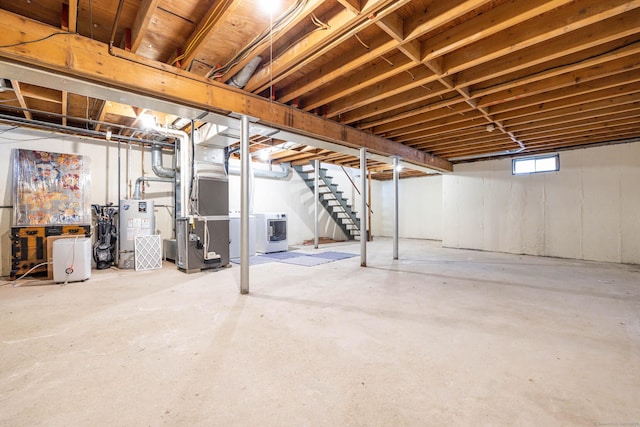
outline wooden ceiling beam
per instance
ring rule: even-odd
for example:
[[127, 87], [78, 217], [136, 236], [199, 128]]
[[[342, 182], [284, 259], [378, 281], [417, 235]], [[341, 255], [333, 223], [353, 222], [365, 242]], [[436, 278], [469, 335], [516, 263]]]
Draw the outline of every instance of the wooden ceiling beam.
[[582, 69], [548, 77], [547, 79], [531, 82], [525, 85], [507, 85], [502, 92], [494, 92], [483, 97], [477, 98], [480, 106], [487, 107], [505, 103], [540, 94], [554, 90], [573, 86], [578, 83], [583, 84], [594, 80], [611, 77], [621, 73], [640, 68], [640, 54], [637, 54], [616, 60], [612, 60], [607, 62], [589, 66], [587, 65]]
[[496, 105], [489, 109], [493, 114], [500, 115], [513, 111], [526, 109], [528, 107], [539, 107], [540, 104], [544, 104], [546, 111], [560, 105], [565, 106], [580, 103], [588, 102], [592, 100], [599, 99], [608, 94], [615, 95], [634, 92], [638, 91], [639, 85], [634, 83], [640, 82], [640, 68], [638, 69], [590, 81], [581, 82], [573, 85], [527, 97], [523, 97], [513, 101]]
[[27, 98], [36, 99], [48, 102], [59, 104], [61, 103], [60, 91], [42, 87], [33, 85], [25, 84], [21, 84], [21, 94]]
[[598, 139], [610, 140], [610, 141], [622, 139], [623, 136], [632, 135], [640, 130], [640, 124], [636, 123], [635, 124], [619, 126], [613, 126], [609, 128], [603, 128], [593, 129], [576, 133], [572, 133], [538, 139], [530, 141], [531, 147], [541, 142], [551, 146], [556, 142], [562, 142], [563, 145], [567, 144], [571, 144], [576, 141], [580, 141]]
[[399, 118], [409, 117], [412, 111], [419, 109], [432, 104], [431, 100], [436, 102], [455, 97], [459, 95], [450, 89], [443, 86], [437, 79], [427, 84], [423, 84], [419, 86], [370, 104], [358, 108], [347, 112], [340, 115], [341, 122], [348, 124], [359, 122], [358, 127], [364, 129], [390, 122], [394, 120], [397, 114]]
[[67, 125], [68, 105], [68, 92], [66, 91], [62, 91], [61, 93], [62, 107], [62, 113], [61, 111], [62, 117], [62, 125], [65, 126]]
[[293, 155], [282, 157], [276, 160], [272, 159], [272, 163], [281, 163], [292, 162], [298, 160], [303, 160], [301, 159], [307, 160], [313, 157], [321, 154], [329, 150], [324, 150], [311, 147], [308, 147], [308, 149], [302, 150], [304, 151]]
[[404, 92], [410, 89], [430, 84], [439, 78], [425, 67], [418, 66], [413, 68], [410, 73], [404, 72], [399, 74], [394, 78], [380, 82], [372, 87], [367, 87], [349, 96], [340, 99], [327, 105], [327, 117], [335, 117], [357, 108], [373, 103]]
[[415, 64], [419, 64], [421, 61], [421, 43], [416, 39], [408, 41], [405, 40], [404, 25], [404, 19], [399, 14], [395, 13], [386, 16], [377, 21], [376, 25], [384, 31], [398, 43], [397, 48], [400, 51]]
[[[106, 44], [79, 36], [68, 36], [48, 37], [56, 30], [49, 26], [26, 20], [2, 9], [0, 16], [6, 30], [0, 33], [0, 45], [8, 46], [0, 50], [0, 57], [7, 61], [15, 61], [33, 68], [61, 74], [120, 90], [129, 91], [185, 106], [227, 114], [232, 112], [257, 118], [266, 125], [353, 148], [366, 147], [372, 152], [384, 155], [398, 155], [408, 162], [442, 171], [452, 171], [452, 164], [445, 160], [377, 136], [268, 100], [154, 61], [144, 59], [114, 47], [110, 56]], [[32, 40], [41, 40], [35, 44]]]
[[456, 144], [460, 145], [480, 143], [490, 138], [494, 138], [494, 134], [500, 137], [505, 136], [500, 132], [487, 133], [486, 130], [482, 130], [477, 128], [470, 128], [458, 132], [454, 132], [441, 136], [415, 141], [407, 145], [428, 151], [431, 151], [431, 147], [436, 147], [440, 145], [452, 144]]
[[26, 102], [22, 93], [20, 83], [16, 80], [10, 80], [15, 94], [21, 108], [23, 108], [23, 114], [27, 119], [32, 120], [33, 118], [32, 113], [27, 109], [29, 108]]
[[380, 34], [371, 40], [366, 41], [367, 47], [361, 46], [363, 48], [352, 49], [321, 67], [306, 73], [301, 79], [297, 80], [294, 86], [281, 88], [278, 95], [278, 100], [282, 102], [288, 102], [302, 96], [308, 92], [344, 76], [376, 59], [378, 57], [393, 51], [397, 43], [385, 34]]
[[528, 131], [520, 132], [516, 132], [519, 138], [525, 140], [529, 143], [538, 139], [552, 137], [554, 136], [560, 138], [572, 134], [582, 133], [604, 128], [607, 129], [614, 127], [627, 126], [638, 126], [640, 115], [640, 110], [637, 109], [630, 114], [626, 112], [618, 114], [610, 114], [606, 116], [598, 116], [599, 121], [595, 121], [591, 118], [586, 118], [582, 120], [578, 120], [557, 126], [549, 126]]
[[535, 105], [497, 115], [496, 118], [503, 122], [507, 126], [511, 126], [523, 123], [527, 123], [544, 120], [549, 118], [561, 116], [567, 111], [571, 112], [577, 110], [582, 111], [586, 111], [604, 106], [608, 106], [621, 105], [626, 103], [633, 102], [637, 99], [639, 82], [624, 85], [622, 88], [609, 88], [593, 92], [578, 95], [559, 101]]
[[418, 126], [402, 131], [402, 135], [392, 137], [394, 141], [407, 144], [411, 142], [423, 138], [425, 133], [432, 135], [441, 135], [465, 129], [477, 127], [484, 127], [486, 124], [483, 115], [475, 110], [471, 110], [464, 115], [455, 116], [430, 123], [428, 126], [426, 124], [424, 127]]
[[479, 8], [491, 0], [469, 0], [465, 1], [457, 0], [450, 0], [448, 1], [440, 1], [432, 2], [427, 10], [425, 14], [418, 14], [405, 21], [405, 40], [409, 41], [417, 38], [424, 34], [437, 28]]
[[512, 144], [512, 142], [508, 136], [500, 132], [495, 132], [488, 134], [484, 138], [471, 141], [460, 142], [456, 141], [439, 142], [435, 142], [425, 146], [425, 149], [432, 152], [436, 151], [443, 152], [447, 150], [451, 151], [458, 149], [465, 149], [490, 146], [494, 146], [498, 144]]
[[[461, 71], [456, 74], [457, 85], [467, 87], [480, 83], [489, 78], [493, 79], [535, 66], [604, 44], [636, 34], [640, 29], [637, 24], [640, 20], [640, 11], [634, 9], [624, 14], [607, 19], [540, 43], [528, 48], [524, 54], [517, 52], [510, 53], [489, 62], [470, 68]], [[582, 42], [576, 43], [577, 39]]]
[[398, 53], [383, 60], [379, 60], [357, 73], [351, 75], [335, 83], [325, 90], [321, 90], [307, 97], [304, 97], [299, 108], [308, 111], [349, 95], [357, 91], [386, 80], [394, 78], [397, 74], [408, 71], [416, 67], [415, 62], [410, 60], [403, 53]]
[[599, 102], [595, 102], [587, 108], [583, 108], [580, 106], [569, 107], [558, 110], [544, 118], [532, 121], [524, 121], [517, 125], [508, 123], [510, 130], [517, 133], [523, 133], [533, 130], [551, 126], [556, 127], [566, 125], [572, 122], [588, 119], [592, 120], [594, 126], [597, 124], [596, 119], [619, 113], [624, 113], [628, 114], [637, 111], [640, 107], [640, 103], [637, 96], [628, 95], [625, 97], [618, 97], [614, 100], [608, 99], [604, 99]]
[[[440, 115], [432, 120], [424, 121], [420, 121], [400, 128], [383, 133], [390, 138], [396, 138], [407, 135], [429, 131], [430, 134], [443, 126], [447, 129], [456, 129], [455, 124], [465, 122], [472, 118], [479, 118], [483, 115], [466, 104], [461, 103], [458, 109], [444, 113], [440, 111], [438, 112]], [[479, 127], [484, 122], [478, 122]]]
[[[559, 36], [571, 37], [572, 32], [614, 17], [635, 7], [640, 7], [640, 0], [582, 0], [555, 9], [553, 13], [540, 15], [481, 40], [467, 45], [463, 48], [448, 54], [444, 58], [445, 70], [447, 74], [453, 74], [488, 62], [501, 57], [544, 42], [548, 43]], [[575, 48], [576, 41], [581, 39], [572, 39]]]
[[637, 136], [640, 131], [640, 127], [625, 130], [624, 132], [619, 131], [611, 133], [586, 134], [570, 138], [562, 139], [551, 138], [534, 142], [528, 146], [526, 152], [534, 153], [535, 152], [548, 152], [560, 149], [568, 149], [586, 145], [607, 144], [613, 141], [621, 141], [628, 139], [637, 140]]
[[[475, 97], [480, 98], [487, 97], [500, 92], [506, 92], [514, 88], [526, 87], [539, 81], [549, 80], [562, 75], [579, 72], [592, 67], [596, 68], [611, 61], [619, 60], [640, 53], [640, 34], [630, 37], [616, 40], [552, 60], [527, 69], [519, 70], [511, 74], [494, 78], [489, 77], [474, 85], [468, 86]], [[501, 99], [498, 99], [496, 103], [500, 103]]]
[[[369, 62], [374, 58], [385, 54], [397, 48], [403, 49], [413, 52], [417, 52], [417, 44], [412, 46], [414, 40], [433, 29], [446, 24], [452, 20], [488, 2], [485, 0], [471, 0], [469, 1], [462, 1], [452, 7], [451, 2], [436, 2], [423, 14], [417, 19], [413, 19], [408, 23], [403, 21], [403, 27], [409, 28], [408, 33], [403, 29], [401, 46], [395, 39], [389, 40], [389, 35], [381, 35], [375, 39], [367, 42], [369, 48], [362, 52], [346, 52], [347, 59], [342, 57], [303, 78], [303, 82], [297, 82], [295, 88], [285, 88], [280, 95], [281, 102], [288, 102], [303, 95], [311, 90], [342, 76]], [[382, 26], [395, 27], [393, 33], [400, 35], [399, 20], [392, 12], [378, 19], [380, 21], [384, 20]], [[389, 22], [393, 20], [398, 21], [394, 24]], [[424, 84], [429, 82], [420, 82]]]
[[401, 129], [405, 129], [418, 124], [423, 125], [427, 122], [459, 114], [463, 114], [473, 109], [467, 104], [460, 97], [438, 103], [437, 108], [425, 108], [426, 112], [411, 115], [405, 118], [401, 118], [389, 123], [371, 128], [372, 132], [379, 135], [383, 134], [397, 136], [395, 132]]
[[288, 48], [272, 61], [270, 65], [265, 67], [254, 74], [245, 87], [247, 91], [259, 93], [288, 76], [301, 66], [320, 57], [324, 54], [355, 34], [385, 16], [393, 12], [411, 0], [369, 0], [359, 15], [354, 15], [351, 11], [344, 9], [327, 19], [327, 27], [320, 31], [313, 31]]
[[[188, 38], [183, 48], [183, 54], [178, 56], [174, 55], [169, 62], [169, 64], [175, 64], [179, 59], [182, 69], [189, 69], [193, 61], [201, 50], [208, 40], [209, 34], [214, 31], [217, 23], [222, 22], [231, 18], [235, 9], [239, 6], [241, 0], [221, 0], [214, 2], [197, 25], [193, 32]], [[228, 76], [230, 79], [233, 75]]]
[[572, 132], [575, 130], [586, 129], [590, 126], [604, 126], [610, 123], [612, 124], [616, 124], [632, 122], [638, 122], [638, 116], [640, 116], [640, 110], [627, 110], [620, 113], [614, 113], [601, 118], [603, 120], [597, 121], [590, 117], [583, 120], [577, 120], [573, 122], [556, 125], [540, 126], [520, 131], [514, 128], [512, 132], [516, 133], [523, 138], [534, 138], [540, 135], [552, 134], [550, 133], [555, 132], [560, 134], [566, 132]]
[[[255, 53], [260, 52], [269, 51], [271, 46], [278, 43], [283, 37], [289, 36], [288, 30], [295, 27], [301, 22], [310, 18], [310, 14], [325, 0], [307, 0], [304, 4], [302, 9], [289, 20], [288, 21], [286, 26], [280, 31], [270, 33], [269, 37], [265, 38], [262, 42], [256, 44], [253, 49]], [[254, 56], [250, 55], [245, 58], [239, 59], [237, 63], [231, 67], [227, 73], [222, 78], [223, 83], [227, 81], [246, 66], [248, 62], [252, 60]], [[291, 98], [292, 100], [295, 96]]]
[[525, 1], [510, 1], [500, 5], [478, 16], [471, 20], [455, 26], [422, 42], [423, 61], [429, 61], [458, 49], [462, 49], [466, 46], [474, 42], [510, 28], [532, 18], [555, 9], [572, 0], [529, 0]]
[[148, 28], [152, 18], [161, 0], [142, 0], [138, 9], [131, 31], [131, 51], [136, 52], [140, 46], [144, 37], [146, 29]]

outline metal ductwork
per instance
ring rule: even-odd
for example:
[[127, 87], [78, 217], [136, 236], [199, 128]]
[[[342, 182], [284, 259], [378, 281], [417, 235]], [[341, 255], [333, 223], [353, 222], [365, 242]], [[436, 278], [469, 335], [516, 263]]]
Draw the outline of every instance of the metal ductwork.
[[175, 169], [167, 168], [162, 165], [162, 146], [154, 144], [151, 149], [151, 155], [152, 169], [155, 175], [159, 177], [166, 178], [175, 178]]
[[251, 77], [262, 60], [262, 56], [256, 56], [241, 70], [232, 77], [231, 77], [227, 83], [230, 86], [238, 88], [243, 88], [247, 83]]
[[7, 91], [7, 90], [12, 91], [14, 90], [9, 81], [3, 78], [0, 78], [0, 93]]
[[[279, 165], [281, 170], [269, 170], [256, 168], [252, 168], [252, 173], [254, 177], [259, 178], [263, 178], [279, 180], [285, 180], [290, 178], [292, 169], [288, 163], [284, 163]], [[230, 164], [227, 172], [231, 175], [240, 175], [240, 167], [235, 165]]]
[[168, 182], [173, 183], [173, 178], [164, 178], [156, 177], [144, 176], [136, 179], [132, 200], [137, 200], [141, 199], [141, 186], [142, 182]]

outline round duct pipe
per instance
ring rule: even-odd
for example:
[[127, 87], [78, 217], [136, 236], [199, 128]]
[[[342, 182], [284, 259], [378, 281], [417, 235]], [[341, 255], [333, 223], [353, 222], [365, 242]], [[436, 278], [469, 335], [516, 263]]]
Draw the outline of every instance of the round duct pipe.
[[151, 149], [151, 155], [152, 169], [155, 175], [159, 177], [167, 178], [171, 178], [175, 177], [175, 169], [167, 168], [162, 165], [162, 148], [160, 145], [154, 144]]
[[148, 176], [144, 176], [136, 179], [134, 191], [132, 198], [133, 200], [137, 200], [141, 199], [141, 182], [166, 182], [173, 183], [173, 179], [169, 178], [152, 177]]
[[[286, 180], [290, 178], [291, 174], [291, 168], [289, 164], [280, 164], [280, 170], [269, 170], [254, 168], [252, 168], [252, 173], [254, 177], [261, 178], [273, 179], [278, 180]], [[228, 174], [233, 175], [240, 175], [240, 167], [236, 165], [231, 165], [230, 163], [228, 170]]]
[[247, 83], [251, 77], [262, 60], [262, 56], [255, 56], [248, 64], [232, 77], [231, 77], [227, 83], [230, 86], [238, 88], [243, 88]]

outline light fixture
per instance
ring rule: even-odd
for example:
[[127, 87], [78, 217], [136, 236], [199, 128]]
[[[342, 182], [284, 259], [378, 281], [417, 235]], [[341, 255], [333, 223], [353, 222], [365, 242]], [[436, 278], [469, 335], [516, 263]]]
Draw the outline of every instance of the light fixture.
[[403, 166], [400, 164], [399, 163], [396, 167], [396, 171], [399, 172], [401, 172], [403, 170]]
[[279, 0], [260, 0], [260, 7], [263, 11], [272, 15], [273, 15], [277, 12], [278, 12], [281, 6], [281, 1]]
[[494, 123], [490, 123], [486, 125], [486, 131], [489, 132], [493, 132], [491, 131], [495, 130], [495, 125]]
[[148, 130], [152, 129], [156, 127], [156, 117], [150, 114], [141, 114], [139, 118], [140, 123], [142, 128]]
[[260, 152], [259, 157], [263, 162], [267, 162], [269, 160], [270, 156], [270, 150], [266, 149], [265, 149]]
[[106, 132], [106, 136], [105, 136], [107, 141], [110, 141], [112, 136], [112, 132], [110, 128], [108, 128]]

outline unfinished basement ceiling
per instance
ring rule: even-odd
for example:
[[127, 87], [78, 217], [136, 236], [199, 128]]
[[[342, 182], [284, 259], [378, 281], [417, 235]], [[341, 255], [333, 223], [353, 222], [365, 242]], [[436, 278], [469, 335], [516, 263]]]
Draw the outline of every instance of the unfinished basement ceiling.
[[[510, 0], [460, 0], [282, 1], [278, 11], [265, 12], [258, 0], [104, 0], [0, 0], [2, 17], [19, 16], [50, 26], [51, 34], [68, 31], [101, 42], [100, 49], [109, 44], [115, 24], [114, 45], [145, 59], [158, 61], [214, 81], [228, 83], [250, 62], [257, 66], [242, 90], [285, 104], [445, 159], [453, 163], [490, 157], [541, 153], [580, 146], [632, 140], [640, 136], [640, 0]], [[79, 129], [113, 129], [122, 134], [135, 134], [143, 112], [155, 114], [159, 123], [172, 125], [179, 117], [157, 111], [147, 111], [109, 99], [92, 98], [8, 78], [0, 95], [0, 116], [5, 122], [11, 118], [32, 119]], [[252, 138], [252, 151], [268, 151], [272, 163], [320, 161], [357, 167], [356, 156], [301, 143], [282, 149], [284, 141], [256, 134]], [[389, 178], [391, 165], [370, 161], [379, 178]], [[405, 177], [425, 174], [404, 170]], [[4, 60], [6, 45], [0, 48], [0, 60]]]

